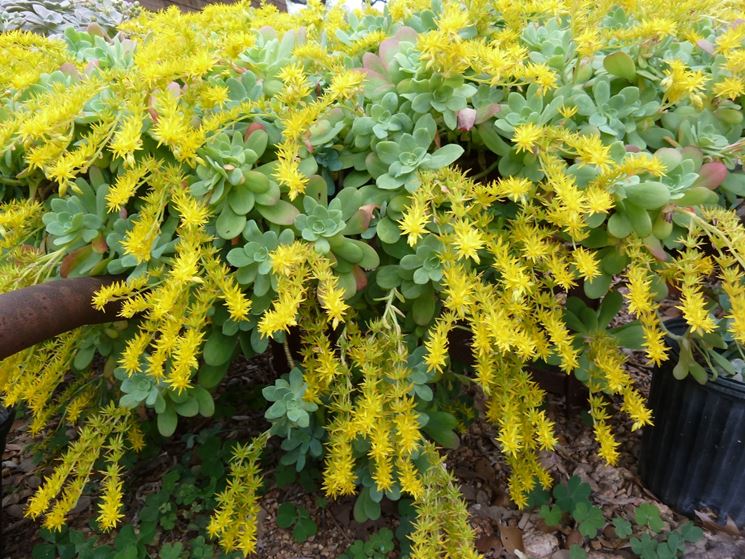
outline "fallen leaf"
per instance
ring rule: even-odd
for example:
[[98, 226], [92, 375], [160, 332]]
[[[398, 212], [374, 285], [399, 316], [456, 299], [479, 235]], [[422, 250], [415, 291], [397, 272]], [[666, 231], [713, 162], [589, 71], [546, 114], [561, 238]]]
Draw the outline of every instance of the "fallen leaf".
[[739, 529], [732, 518], [728, 514], [726, 525], [725, 523], [724, 531], [734, 536], [738, 536], [742, 535]]
[[698, 518], [706, 529], [714, 532], [725, 533], [735, 536], [739, 536], [742, 534], [730, 516], [727, 517], [727, 522], [723, 525], [717, 522], [716, 515], [709, 511], [694, 511], [694, 515]]
[[479, 537], [476, 542], [476, 546], [477, 550], [481, 553], [486, 553], [490, 551], [494, 551], [498, 555], [502, 550], [502, 545], [499, 538], [498, 538], [493, 534], [486, 534]]
[[513, 553], [517, 550], [524, 551], [523, 537], [523, 531], [516, 526], [502, 525], [500, 524], [499, 529], [501, 542], [503, 546], [508, 552]]
[[576, 530], [572, 530], [566, 537], [566, 546], [570, 547], [575, 544], [581, 546], [584, 541], [584, 537]]

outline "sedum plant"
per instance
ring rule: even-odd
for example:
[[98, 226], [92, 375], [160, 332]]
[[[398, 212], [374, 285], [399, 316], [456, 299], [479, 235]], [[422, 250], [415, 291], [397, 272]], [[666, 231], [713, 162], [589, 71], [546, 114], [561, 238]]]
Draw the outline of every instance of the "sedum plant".
[[[510, 468], [509, 493], [520, 507], [536, 484], [550, 484], [538, 456], [557, 443], [530, 366], [542, 361], [578, 377], [590, 390], [590, 412], [600, 454], [612, 464], [619, 456], [609, 421], [611, 395], [636, 429], [650, 422], [650, 414], [626, 370], [624, 349], [641, 349], [652, 364], [668, 358], [658, 301], [674, 295], [692, 332], [707, 335], [720, 325], [734, 340], [745, 343], [745, 231], [735, 211], [745, 193], [745, 176], [738, 167], [745, 145], [741, 104], [745, 88], [745, 29], [737, 3], [725, 1], [612, 3], [392, 0], [382, 13], [368, 8], [353, 13], [315, 3], [296, 15], [281, 14], [271, 7], [211, 6], [199, 13], [146, 13], [124, 24], [113, 40], [77, 30], [56, 41], [20, 31], [0, 35], [4, 72], [0, 73], [0, 287], [3, 292], [60, 277], [115, 273], [120, 279], [97, 293], [92, 305], [121, 302], [120, 322], [73, 331], [4, 360], [0, 386], [5, 404], [27, 406], [37, 431], [56, 422], [82, 423], [80, 435], [41, 485], [26, 513], [53, 529], [61, 527], [99, 462], [105, 463], [98, 523], [109, 530], [123, 518], [120, 463], [126, 450], [142, 447], [137, 423], [149, 410], [164, 437], [177, 430], [180, 418], [214, 413], [213, 396], [234, 358], [265, 352], [270, 343], [283, 345], [292, 371], [264, 390], [271, 429], [237, 449], [209, 531], [226, 549], [255, 550], [261, 452], [272, 436], [281, 438], [287, 465], [323, 459], [323, 491], [330, 497], [356, 494], [355, 518], [377, 519], [382, 499], [415, 499], [411, 557], [477, 557], [467, 514], [441, 449], [457, 446], [457, 416], [482, 412], [498, 429], [497, 441]], [[468, 329], [474, 365], [462, 375], [452, 371], [451, 335]], [[726, 303], [705, 299], [704, 286], [719, 277], [728, 296]], [[484, 410], [465, 409], [458, 395], [466, 389], [483, 393]], [[635, 320], [620, 327], [614, 320], [625, 306]]]
[[110, 35], [115, 34], [118, 26], [125, 21], [137, 15], [140, 11], [139, 3], [126, 0], [1, 0], [0, 5], [0, 31], [5, 32], [15, 30], [29, 31], [47, 36], [62, 36], [68, 28], [84, 31], [92, 25], [94, 29]]

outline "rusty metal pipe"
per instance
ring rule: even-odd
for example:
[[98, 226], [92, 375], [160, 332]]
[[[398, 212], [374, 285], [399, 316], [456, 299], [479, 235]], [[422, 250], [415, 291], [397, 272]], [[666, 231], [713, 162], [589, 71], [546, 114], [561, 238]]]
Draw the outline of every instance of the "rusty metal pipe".
[[92, 297], [99, 288], [122, 278], [111, 276], [100, 277], [86, 277], [57, 280], [25, 288], [0, 295], [0, 360], [33, 345], [80, 326], [115, 321], [120, 307], [119, 303], [111, 303], [101, 312], [92, 307]]

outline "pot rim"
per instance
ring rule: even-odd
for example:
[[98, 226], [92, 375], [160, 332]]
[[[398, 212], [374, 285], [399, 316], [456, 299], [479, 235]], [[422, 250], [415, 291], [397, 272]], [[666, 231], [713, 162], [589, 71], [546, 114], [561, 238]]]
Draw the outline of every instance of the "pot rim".
[[[745, 399], [745, 382], [743, 382], [725, 377], [718, 374], [716, 378], [709, 377], [706, 383], [702, 384], [687, 376], [682, 382], [690, 381], [702, 388], [708, 386], [713, 390], [741, 399]], [[682, 317], [678, 317], [665, 321], [665, 326], [670, 330], [677, 333], [682, 333], [688, 326], [687, 322]], [[670, 348], [672, 355], [677, 357], [678, 353], [678, 346], [676, 342], [667, 336], [665, 340]], [[655, 367], [656, 370], [665, 371], [672, 368], [669, 359], [665, 364]]]

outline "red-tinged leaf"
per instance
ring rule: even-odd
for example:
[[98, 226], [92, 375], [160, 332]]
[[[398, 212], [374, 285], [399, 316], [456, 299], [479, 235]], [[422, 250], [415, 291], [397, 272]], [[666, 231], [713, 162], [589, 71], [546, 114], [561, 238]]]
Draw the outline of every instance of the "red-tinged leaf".
[[715, 53], [715, 48], [713, 44], [709, 41], [704, 39], [701, 39], [696, 42], [696, 44], [699, 48], [705, 52], [712, 55]]
[[159, 116], [157, 111], [155, 107], [156, 100], [155, 95], [151, 95], [150, 98], [149, 104], [147, 109], [153, 123], [157, 124]]
[[84, 71], [86, 75], [89, 75], [99, 68], [100, 66], [98, 59], [91, 59], [86, 65]]
[[417, 43], [418, 33], [413, 27], [404, 26], [399, 28], [394, 35], [395, 38], [402, 42]]
[[373, 217], [374, 210], [380, 207], [378, 204], [367, 204], [360, 207], [359, 211], [363, 213], [367, 221], [365, 223], [365, 230], [368, 226]]
[[258, 123], [254, 122], [249, 125], [244, 133], [244, 140], [248, 140], [252, 133], [258, 130], [265, 130], [265, 126], [261, 123]]
[[63, 278], [67, 278], [71, 271], [88, 256], [92, 253], [92, 249], [91, 245], [87, 245], [77, 249], [66, 255], [62, 260], [60, 267], [60, 276]]
[[92, 241], [91, 246], [94, 251], [101, 254], [105, 254], [108, 250], [108, 246], [106, 242], [103, 234], [100, 234], [97, 238]]
[[680, 151], [684, 158], [692, 160], [694, 163], [694, 170], [697, 171], [700, 169], [703, 163], [703, 152], [698, 148], [694, 146], [687, 146], [680, 149]]
[[476, 112], [476, 116], [475, 123], [477, 125], [485, 122], [495, 115], [500, 112], [501, 108], [500, 104], [496, 103], [492, 103], [478, 108]]
[[370, 97], [374, 97], [381, 96], [394, 88], [393, 84], [384, 77], [384, 75], [373, 70], [363, 69], [363, 71], [367, 76], [364, 86], [365, 94]]
[[712, 190], [717, 189], [728, 176], [728, 168], [720, 161], [714, 161], [703, 164], [699, 172], [700, 177], [696, 182], [694, 186], [704, 186]]
[[399, 49], [400, 40], [394, 37], [392, 37], [383, 41], [380, 45], [379, 50], [381, 60], [384, 67], [387, 71], [389, 69], [392, 61]]
[[179, 98], [181, 94], [181, 86], [177, 82], [173, 81], [166, 86], [166, 90], [168, 91], [177, 98]]
[[386, 73], [386, 69], [380, 57], [376, 54], [367, 52], [368, 53], [363, 54], [362, 62], [363, 64], [362, 70], [365, 72], [375, 72], [381, 76]]
[[59, 70], [63, 73], [67, 75], [71, 76], [79, 80], [81, 76], [76, 66], [72, 63], [66, 62], [60, 66]]
[[93, 35], [96, 35], [103, 38], [108, 38], [107, 34], [103, 27], [97, 23], [93, 22], [87, 26], [87, 32]]
[[360, 266], [355, 265], [352, 271], [356, 282], [356, 286], [357, 292], [363, 291], [367, 285], [368, 281], [367, 276]]

